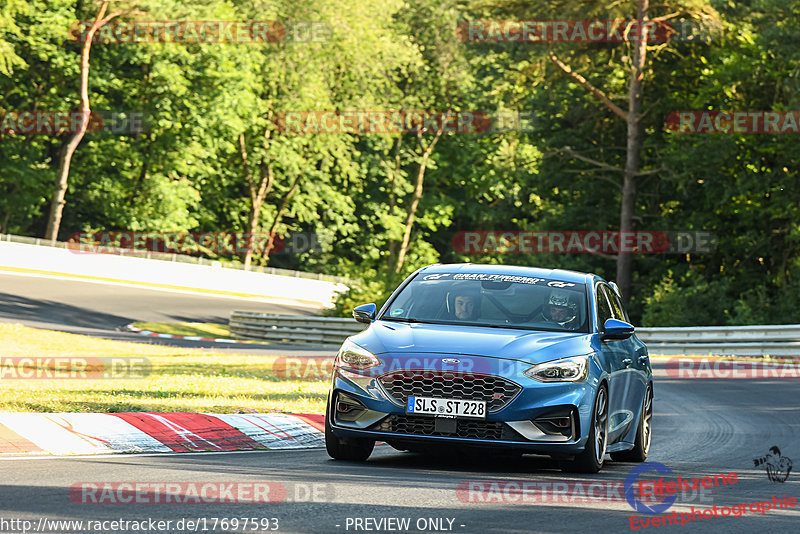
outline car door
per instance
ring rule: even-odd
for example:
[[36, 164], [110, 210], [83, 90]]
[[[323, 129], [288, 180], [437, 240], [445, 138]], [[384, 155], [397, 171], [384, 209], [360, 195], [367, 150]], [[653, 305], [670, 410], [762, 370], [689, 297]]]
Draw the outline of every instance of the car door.
[[[619, 435], [619, 422], [622, 418], [621, 412], [624, 408], [620, 391], [624, 389], [624, 378], [623, 374], [625, 367], [622, 361], [624, 357], [624, 352], [618, 349], [616, 341], [601, 341], [601, 349], [605, 359], [608, 363], [609, 381], [609, 442], [613, 442], [614, 438]], [[612, 309], [602, 283], [598, 282], [595, 286], [596, 310], [598, 321], [598, 332], [602, 333], [605, 321], [613, 317]]]
[[[649, 362], [646, 347], [635, 335], [620, 343], [620, 348], [624, 349], [627, 355], [623, 361], [631, 360], [626, 372], [626, 383], [627, 393], [625, 399], [626, 409], [632, 411], [635, 417], [640, 409], [647, 384], [648, 378], [647, 366]], [[630, 321], [619, 297], [611, 288], [606, 288], [614, 317], [627, 322]]]
[[[629, 399], [632, 385], [630, 368], [633, 362], [630, 352], [630, 340], [607, 340], [600, 343], [604, 352], [607, 356], [611, 366], [609, 390], [609, 433], [608, 440], [610, 444], [623, 437], [633, 420], [635, 414], [630, 410], [631, 403]], [[612, 298], [613, 292], [607, 284], [600, 282], [597, 286], [597, 293], [599, 325], [601, 328], [607, 318], [625, 319], [622, 311], [614, 307]]]

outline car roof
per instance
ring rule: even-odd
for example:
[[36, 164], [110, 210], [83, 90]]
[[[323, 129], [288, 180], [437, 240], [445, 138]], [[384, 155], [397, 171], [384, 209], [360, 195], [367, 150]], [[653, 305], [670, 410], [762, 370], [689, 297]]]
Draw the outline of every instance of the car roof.
[[467, 263], [457, 264], [435, 264], [424, 267], [420, 270], [429, 273], [462, 273], [495, 274], [522, 276], [530, 276], [584, 284], [590, 283], [594, 278], [601, 279], [597, 275], [575, 271], [556, 269], [547, 269], [534, 267]]

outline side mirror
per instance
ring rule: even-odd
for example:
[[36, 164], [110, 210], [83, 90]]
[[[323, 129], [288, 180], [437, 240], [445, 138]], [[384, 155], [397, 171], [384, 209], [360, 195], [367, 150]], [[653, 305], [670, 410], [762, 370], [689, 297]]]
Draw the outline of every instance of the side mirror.
[[355, 307], [353, 310], [353, 316], [356, 321], [362, 323], [369, 324], [375, 319], [377, 308], [374, 303], [370, 303]]
[[615, 319], [607, 319], [604, 325], [603, 330], [600, 335], [601, 340], [621, 340], [628, 339], [634, 332], [634, 327], [629, 323]]

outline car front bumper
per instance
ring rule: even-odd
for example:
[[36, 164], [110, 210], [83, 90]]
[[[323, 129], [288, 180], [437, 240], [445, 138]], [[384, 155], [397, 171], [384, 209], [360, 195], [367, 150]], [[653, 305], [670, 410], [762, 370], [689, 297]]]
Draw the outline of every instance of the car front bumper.
[[495, 376], [520, 386], [513, 397], [489, 410], [485, 419], [457, 418], [455, 424], [436, 421], [442, 416], [406, 414], [404, 399], [396, 396], [396, 391], [386, 386], [385, 373], [379, 376], [343, 369], [334, 369], [328, 405], [328, 417], [332, 432], [339, 437], [364, 438], [396, 443], [415, 442], [422, 444], [438, 442], [464, 446], [495, 447], [556, 456], [569, 456], [581, 452], [586, 444], [598, 379], [592, 371], [587, 380], [579, 383], [544, 383], [529, 378], [521, 373], [531, 365], [518, 362], [505, 362], [503, 373]]

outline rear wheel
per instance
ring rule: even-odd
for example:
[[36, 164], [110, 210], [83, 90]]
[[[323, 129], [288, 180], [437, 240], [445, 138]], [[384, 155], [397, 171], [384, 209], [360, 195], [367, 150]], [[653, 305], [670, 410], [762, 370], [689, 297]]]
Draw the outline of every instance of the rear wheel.
[[617, 452], [611, 454], [611, 458], [615, 461], [640, 463], [645, 461], [648, 455], [651, 442], [652, 428], [653, 400], [653, 396], [652, 385], [648, 385], [643, 402], [641, 411], [639, 424], [636, 435], [634, 448], [630, 450]]
[[358, 461], [364, 461], [371, 455], [375, 444], [374, 440], [359, 438], [342, 438], [333, 434], [330, 423], [330, 419], [332, 415], [329, 405], [326, 415], [325, 422], [325, 435], [326, 449], [330, 457], [337, 460]]
[[606, 451], [608, 431], [608, 394], [606, 386], [602, 384], [598, 389], [593, 410], [587, 443], [583, 451], [574, 457], [572, 461], [561, 462], [562, 470], [569, 472], [594, 473], [598, 472], [602, 467]]

